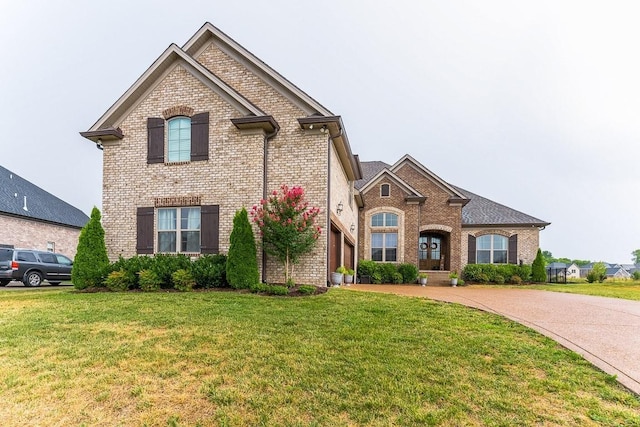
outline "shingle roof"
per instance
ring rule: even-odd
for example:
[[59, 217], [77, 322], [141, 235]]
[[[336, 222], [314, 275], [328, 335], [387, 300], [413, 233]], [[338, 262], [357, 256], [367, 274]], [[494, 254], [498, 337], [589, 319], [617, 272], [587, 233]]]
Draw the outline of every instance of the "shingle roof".
[[1, 166], [0, 167], [0, 213], [18, 216], [68, 226], [81, 228], [89, 221], [89, 217], [80, 210], [65, 202]]
[[362, 179], [355, 181], [354, 185], [356, 189], [360, 189], [370, 180], [382, 170], [386, 168], [390, 168], [389, 164], [379, 161], [374, 161], [364, 162], [360, 162], [362, 173]]
[[[462, 226], [487, 225], [528, 225], [541, 227], [551, 224], [544, 221], [495, 202], [453, 185], [448, 184], [470, 200], [462, 209]], [[363, 177], [364, 178], [354, 183], [356, 189], [361, 189], [374, 177], [382, 170], [391, 166], [386, 163], [379, 161], [372, 161], [370, 162], [361, 162], [361, 166]]]
[[471, 200], [462, 208], [462, 225], [518, 225], [547, 226], [549, 223], [516, 210], [490, 200], [458, 187], [453, 186]]

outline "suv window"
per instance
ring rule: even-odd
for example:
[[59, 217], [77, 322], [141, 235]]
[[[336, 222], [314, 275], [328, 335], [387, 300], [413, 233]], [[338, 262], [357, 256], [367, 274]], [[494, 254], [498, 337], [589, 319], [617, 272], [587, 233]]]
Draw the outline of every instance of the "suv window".
[[56, 254], [57, 260], [58, 263], [62, 265], [72, 265], [73, 263], [70, 259], [65, 256], [58, 254]]
[[13, 254], [13, 250], [0, 249], [0, 261], [11, 261], [12, 259]]
[[37, 262], [34, 254], [30, 252], [18, 252], [16, 256], [16, 260], [18, 261], [33, 262]]
[[42, 262], [47, 263], [51, 263], [56, 264], [57, 262], [57, 258], [51, 253], [40, 253], [39, 256]]

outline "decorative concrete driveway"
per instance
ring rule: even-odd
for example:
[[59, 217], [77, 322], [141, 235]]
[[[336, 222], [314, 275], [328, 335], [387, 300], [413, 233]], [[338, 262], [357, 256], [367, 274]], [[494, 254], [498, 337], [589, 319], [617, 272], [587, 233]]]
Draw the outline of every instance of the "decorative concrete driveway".
[[441, 301], [456, 303], [501, 315], [531, 328], [553, 339], [562, 345], [578, 353], [604, 371], [617, 377], [618, 381], [636, 394], [640, 395], [640, 302], [620, 299], [526, 289], [510, 289], [492, 288], [419, 286], [413, 285], [353, 285], [349, 288], [356, 290], [380, 292], [428, 298]]

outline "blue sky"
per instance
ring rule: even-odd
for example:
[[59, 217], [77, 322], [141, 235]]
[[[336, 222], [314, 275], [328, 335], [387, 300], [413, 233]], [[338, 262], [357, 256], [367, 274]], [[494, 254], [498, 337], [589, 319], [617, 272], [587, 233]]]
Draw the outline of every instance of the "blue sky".
[[101, 152], [77, 133], [89, 128], [172, 42], [182, 46], [206, 20], [220, 28], [334, 113], [342, 116], [354, 151], [364, 160], [382, 160], [391, 163], [408, 153], [446, 181], [551, 223], [541, 234], [541, 247], [557, 256], [630, 263], [632, 250], [640, 248], [639, 196], [640, 182], [640, 61], [637, 54], [639, 4], [631, 1], [393, 1], [327, 1], [311, 3], [291, 0], [230, 2], [214, 1], [109, 1], [0, 1], [0, 36], [3, 58], [0, 70], [0, 123], [5, 131], [0, 139], [0, 164], [84, 211], [101, 204]]

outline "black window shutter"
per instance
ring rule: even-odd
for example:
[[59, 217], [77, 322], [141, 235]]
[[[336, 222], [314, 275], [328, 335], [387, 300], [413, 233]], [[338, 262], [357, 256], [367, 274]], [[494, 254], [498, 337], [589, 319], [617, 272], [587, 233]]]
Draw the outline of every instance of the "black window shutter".
[[468, 259], [467, 263], [470, 264], [475, 264], [476, 262], [476, 239], [474, 236], [470, 235], [468, 237]]
[[518, 264], [518, 252], [517, 248], [518, 244], [517, 245], [518, 240], [518, 236], [519, 235], [515, 234], [509, 237], [508, 248], [508, 263], [511, 264]]
[[201, 206], [201, 253], [206, 254], [215, 254], [219, 253], [219, 205], [210, 205], [208, 206]]
[[137, 210], [137, 241], [136, 250], [138, 254], [154, 254], [154, 207], [139, 207]]
[[148, 140], [147, 164], [156, 163], [164, 163], [164, 119], [160, 118], [147, 118]]
[[191, 119], [191, 161], [208, 160], [209, 146], [209, 112], [202, 113], [193, 115]]

